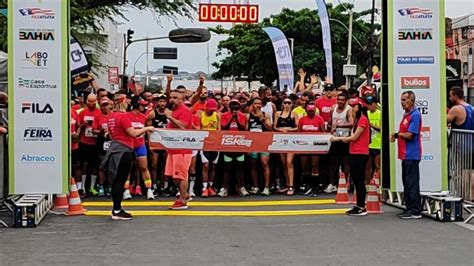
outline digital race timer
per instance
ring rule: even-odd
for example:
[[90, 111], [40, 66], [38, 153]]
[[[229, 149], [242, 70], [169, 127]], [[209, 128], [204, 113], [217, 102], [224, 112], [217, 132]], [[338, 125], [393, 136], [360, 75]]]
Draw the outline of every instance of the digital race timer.
[[247, 5], [225, 4], [199, 4], [199, 21], [204, 22], [223, 22], [246, 23], [257, 23], [259, 15], [259, 5]]

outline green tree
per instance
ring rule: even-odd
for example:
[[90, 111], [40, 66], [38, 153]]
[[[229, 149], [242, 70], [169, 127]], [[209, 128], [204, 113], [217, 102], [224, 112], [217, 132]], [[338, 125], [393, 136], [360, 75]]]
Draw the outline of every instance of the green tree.
[[[317, 10], [303, 9], [298, 11], [285, 8], [279, 14], [273, 15], [257, 24], [239, 24], [227, 30], [219, 26], [210, 30], [220, 34], [225, 34], [229, 35], [228, 39], [221, 41], [218, 46], [217, 56], [226, 56], [219, 62], [212, 63], [219, 70], [213, 74], [214, 78], [232, 77], [245, 77], [249, 80], [258, 80], [267, 85], [271, 85], [278, 77], [276, 62], [271, 41], [262, 29], [264, 27], [273, 26], [282, 30], [288, 38], [294, 38], [294, 54], [293, 61], [296, 72], [299, 67], [304, 67], [311, 73], [316, 73], [322, 75], [326, 74], [321, 26]], [[369, 35], [371, 31], [370, 23], [363, 20], [363, 17], [370, 14], [370, 10], [359, 12], [354, 12], [353, 19], [353, 34], [363, 44], [362, 49], [353, 41], [352, 50], [352, 62], [357, 62], [359, 71], [363, 73], [367, 67]], [[348, 31], [338, 23], [330, 22], [333, 56], [334, 84], [343, 84], [342, 68], [346, 61]], [[336, 6], [328, 5], [328, 11], [330, 18], [339, 20], [346, 25], [350, 24], [346, 8], [354, 8], [349, 4], [341, 4]], [[376, 25], [375, 29], [380, 29], [380, 25]]]
[[[117, 18], [121, 17], [126, 20], [127, 19], [124, 15], [125, 10], [131, 8], [142, 10], [148, 9], [154, 11], [155, 19], [158, 20], [162, 16], [183, 16], [190, 17], [190, 11], [194, 9], [192, 1], [188, 0], [184, 1], [143, 0], [142, 0], [70, 0], [70, 18], [71, 32], [78, 40], [82, 44], [87, 44], [95, 48], [95, 53], [89, 56], [89, 61], [96, 66], [101, 65], [97, 60], [97, 55], [105, 52], [107, 46], [106, 37], [99, 32], [103, 29], [102, 22], [107, 19], [118, 24]], [[7, 19], [0, 15], [0, 49], [7, 52]], [[0, 8], [7, 8], [7, 0], [0, 1]]]

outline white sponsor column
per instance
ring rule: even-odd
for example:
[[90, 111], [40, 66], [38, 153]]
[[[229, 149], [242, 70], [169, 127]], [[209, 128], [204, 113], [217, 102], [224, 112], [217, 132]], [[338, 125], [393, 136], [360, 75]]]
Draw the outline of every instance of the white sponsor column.
[[[444, 0], [419, 1], [407, 0], [389, 1], [388, 11], [389, 31], [387, 35], [389, 39], [388, 51], [390, 110], [390, 126], [391, 132], [397, 131], [404, 112], [400, 104], [400, 95], [404, 92], [410, 90], [416, 94], [416, 106], [422, 115], [423, 126], [421, 131], [422, 145], [422, 156], [420, 166], [420, 186], [422, 191], [434, 191], [447, 190], [447, 163], [446, 100], [445, 65], [444, 48]], [[398, 151], [395, 143], [391, 148], [391, 190], [396, 191], [403, 191], [403, 186], [401, 178], [401, 162], [396, 159]]]
[[9, 115], [10, 119], [9, 146], [9, 160], [10, 194], [43, 193], [62, 193], [67, 191], [67, 182], [69, 174], [69, 99], [69, 58], [68, 54], [69, 38], [68, 0], [9, 0], [8, 7], [9, 89]]

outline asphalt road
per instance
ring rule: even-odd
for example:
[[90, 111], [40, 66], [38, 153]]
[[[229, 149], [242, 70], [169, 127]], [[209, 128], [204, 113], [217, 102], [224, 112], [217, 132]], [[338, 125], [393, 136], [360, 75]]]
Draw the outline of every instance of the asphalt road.
[[[137, 217], [131, 221], [122, 222], [112, 221], [108, 216], [85, 216], [67, 217], [49, 214], [37, 229], [0, 229], [0, 265], [190, 265], [393, 265], [471, 265], [474, 258], [474, 232], [452, 223], [441, 223], [426, 218], [413, 221], [402, 221], [395, 217], [399, 210], [384, 205], [385, 214], [362, 217], [348, 217], [344, 215], [331, 215], [268, 217]], [[342, 206], [331, 205], [327, 206], [269, 207], [258, 207], [251, 210], [279, 208], [280, 209], [322, 209]], [[165, 207], [152, 207], [156, 209], [165, 209]]]

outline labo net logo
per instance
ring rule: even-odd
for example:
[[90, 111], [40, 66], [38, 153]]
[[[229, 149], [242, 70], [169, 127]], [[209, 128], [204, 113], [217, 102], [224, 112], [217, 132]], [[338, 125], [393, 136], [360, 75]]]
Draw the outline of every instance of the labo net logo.
[[225, 146], [240, 146], [251, 147], [252, 143], [252, 140], [247, 139], [246, 140], [244, 135], [223, 135], [222, 138], [221, 144]]
[[430, 77], [401, 77], [401, 88], [404, 89], [429, 89], [430, 87]]

